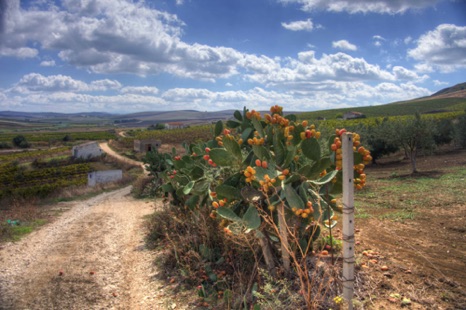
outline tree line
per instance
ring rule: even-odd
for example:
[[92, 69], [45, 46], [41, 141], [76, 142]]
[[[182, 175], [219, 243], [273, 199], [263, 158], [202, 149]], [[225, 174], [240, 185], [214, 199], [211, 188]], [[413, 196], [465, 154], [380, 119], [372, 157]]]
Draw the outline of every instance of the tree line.
[[368, 126], [361, 123], [350, 129], [360, 133], [369, 149], [371, 153], [374, 163], [384, 156], [401, 151], [405, 153], [405, 157], [410, 159], [411, 163], [411, 169], [413, 173], [417, 173], [417, 164], [416, 160], [418, 155], [429, 154], [437, 148], [443, 145], [452, 144], [457, 147], [466, 148], [466, 114], [454, 119], [435, 119], [422, 117], [418, 112], [413, 117], [402, 119], [385, 118], [381, 121], [376, 121], [375, 125]]

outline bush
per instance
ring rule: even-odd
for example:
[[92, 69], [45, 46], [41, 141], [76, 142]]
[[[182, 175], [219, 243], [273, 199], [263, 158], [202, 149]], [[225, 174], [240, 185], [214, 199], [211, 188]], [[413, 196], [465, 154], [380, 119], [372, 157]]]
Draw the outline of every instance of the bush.
[[[233, 243], [236, 249], [248, 248], [247, 253], [255, 263], [253, 274], [263, 265], [274, 278], [278, 270], [295, 279], [307, 307], [312, 308], [322, 300], [328, 299], [327, 289], [317, 289], [307, 259], [314, 256], [314, 244], [324, 229], [330, 230], [337, 224], [335, 212], [341, 213], [343, 207], [336, 199], [342, 189], [342, 146], [346, 129], [337, 130], [322, 143], [320, 131], [306, 121], [298, 121], [294, 115], [284, 115], [281, 107], [275, 106], [263, 117], [255, 110], [234, 111], [234, 118], [224, 124], [220, 121], [215, 124], [214, 138], [206, 143], [185, 145], [186, 155], [151, 153], [146, 159], [152, 174], [164, 181], [160, 188], [171, 201], [170, 218], [158, 219], [158, 223], [166, 222], [174, 225], [154, 228], [153, 239], [159, 239], [164, 233], [180, 267], [189, 275], [191, 269], [203, 266], [214, 287], [219, 284], [218, 276], [209, 271], [208, 267], [200, 263], [203, 257], [206, 261], [227, 260], [228, 256], [218, 254], [225, 252], [224, 244]], [[363, 169], [372, 159], [370, 152], [360, 145], [360, 136], [353, 133], [353, 139], [348, 140], [355, 151], [353, 164], [349, 171], [354, 174], [354, 187], [360, 190], [365, 186], [366, 176]], [[251, 293], [252, 281], [257, 277], [251, 277], [242, 299], [252, 300]], [[200, 293], [205, 297], [207, 289], [203, 285]], [[174, 240], [182, 236], [179, 247]], [[187, 245], [185, 256], [179, 255]], [[324, 280], [319, 284], [328, 287]]]
[[10, 149], [11, 147], [11, 145], [10, 145], [6, 142], [0, 142], [0, 149]]
[[454, 126], [455, 136], [454, 135], [456, 144], [464, 148], [466, 147], [466, 114], [458, 118]]
[[12, 140], [13, 145], [20, 148], [26, 148], [30, 147], [30, 145], [27, 141], [25, 137], [23, 135], [19, 135], [15, 137]]
[[455, 134], [455, 129], [453, 125], [451, 120], [447, 119], [443, 119], [445, 120], [436, 121], [434, 128], [433, 137], [435, 144], [439, 146], [442, 145], [451, 143], [451, 141], [453, 141]]

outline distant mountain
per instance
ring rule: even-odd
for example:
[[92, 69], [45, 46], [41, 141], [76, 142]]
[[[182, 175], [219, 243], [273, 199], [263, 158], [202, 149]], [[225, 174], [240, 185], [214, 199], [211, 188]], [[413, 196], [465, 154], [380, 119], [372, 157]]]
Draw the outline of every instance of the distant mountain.
[[443, 98], [466, 98], [466, 81], [465, 83], [461, 83], [451, 87], [445, 88], [437, 92], [430, 96], [430, 97]]
[[112, 116], [112, 114], [103, 112], [93, 112], [71, 113], [66, 113], [44, 112], [29, 112], [7, 111], [0, 111], [0, 118], [7, 118], [16, 119], [20, 118], [25, 119], [25, 118], [32, 119], [42, 119], [65, 118], [74, 118], [81, 117], [85, 118], [87, 117], [108, 118]]

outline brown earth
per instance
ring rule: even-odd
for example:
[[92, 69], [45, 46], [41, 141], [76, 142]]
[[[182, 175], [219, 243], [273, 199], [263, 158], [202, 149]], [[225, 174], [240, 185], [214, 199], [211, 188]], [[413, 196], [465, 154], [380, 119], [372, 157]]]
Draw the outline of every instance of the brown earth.
[[[399, 309], [400, 302], [389, 301], [390, 294], [398, 293], [412, 301], [411, 309], [466, 309], [466, 206], [464, 198], [445, 204], [447, 193], [437, 192], [434, 187], [423, 193], [415, 193], [429, 197], [429, 205], [414, 206], [417, 215], [405, 221], [381, 220], [377, 215], [388, 211], [384, 210], [371, 210], [371, 218], [356, 219], [356, 227], [360, 229], [355, 238], [361, 243], [357, 246], [358, 260], [367, 266], [361, 270], [360, 275], [367, 280], [366, 287], [362, 290], [367, 294], [372, 286], [372, 294], [378, 297], [368, 303], [369, 309]], [[392, 178], [395, 170], [398, 178], [413, 179], [421, 177], [438, 178], [448, 170], [466, 166], [466, 151], [455, 151], [427, 157], [421, 157], [418, 164], [419, 174], [411, 175], [409, 161], [387, 162], [381, 165], [370, 166], [367, 170], [367, 175], [375, 181]], [[379, 253], [374, 257], [378, 262], [370, 263], [368, 258], [361, 253], [369, 249]], [[382, 272], [379, 267], [386, 264], [389, 268], [389, 272]], [[407, 196], [389, 197], [402, 201], [411, 197]], [[466, 198], [466, 181], [460, 188]], [[466, 175], [460, 181], [465, 179]]]

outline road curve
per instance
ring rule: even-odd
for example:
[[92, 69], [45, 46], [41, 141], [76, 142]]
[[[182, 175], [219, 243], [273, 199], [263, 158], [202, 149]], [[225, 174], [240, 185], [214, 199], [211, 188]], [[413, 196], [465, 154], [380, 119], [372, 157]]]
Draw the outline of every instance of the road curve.
[[100, 148], [108, 155], [118, 160], [127, 164], [128, 164], [141, 167], [146, 175], [150, 174], [149, 173], [145, 168], [145, 164], [139, 161], [134, 160], [123, 156], [119, 154], [109, 147], [108, 143], [107, 142], [103, 142], [99, 144]]

